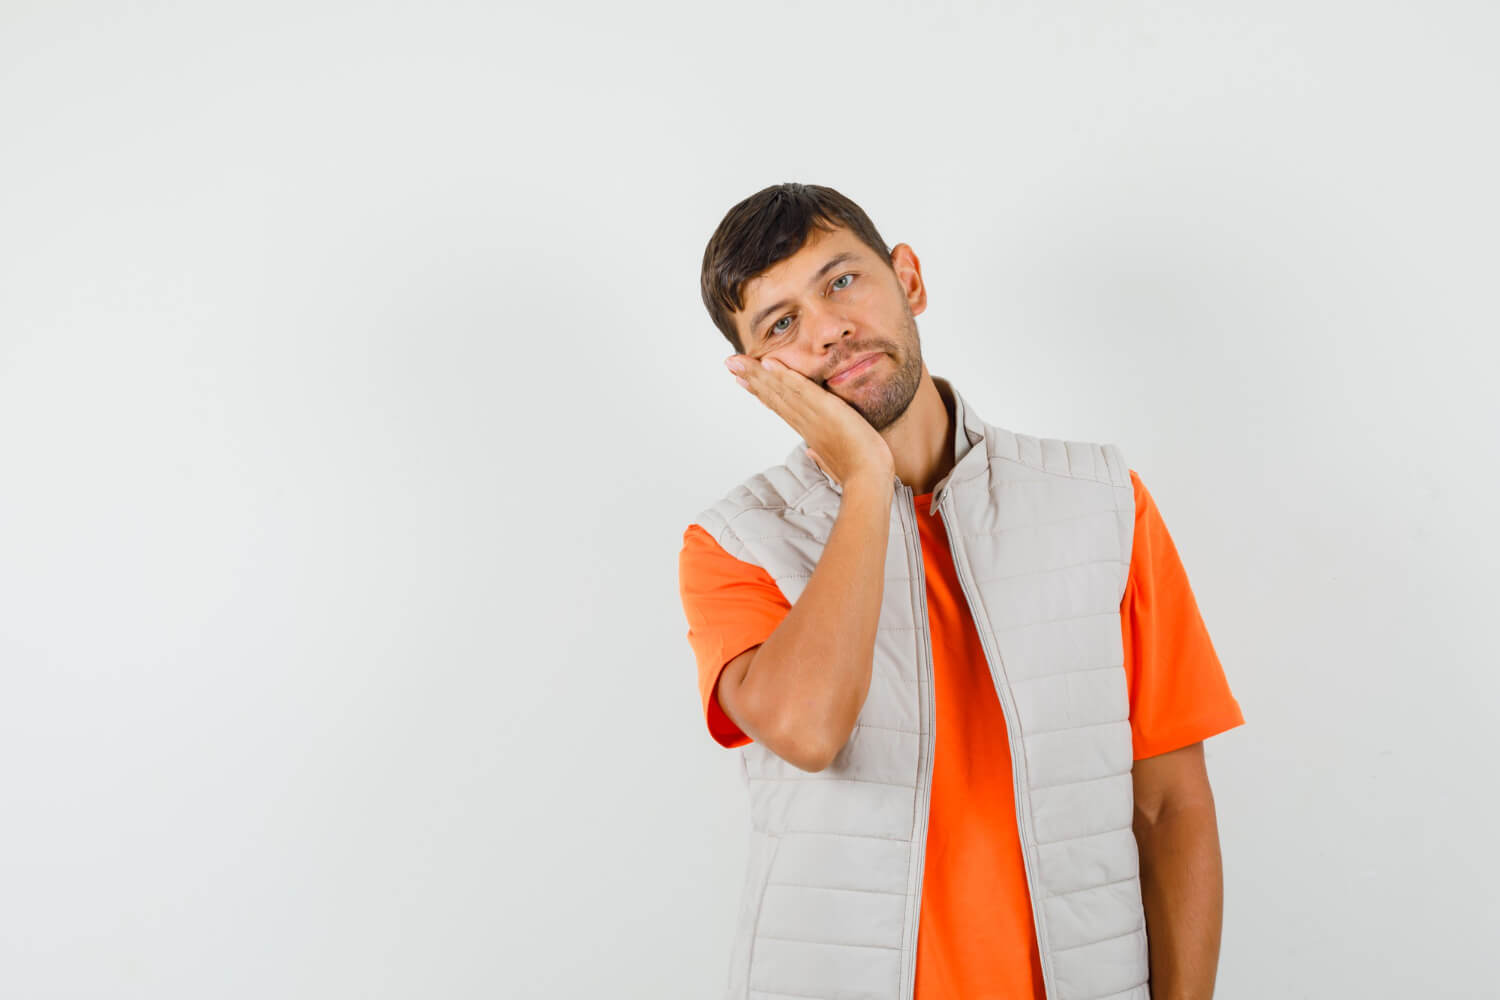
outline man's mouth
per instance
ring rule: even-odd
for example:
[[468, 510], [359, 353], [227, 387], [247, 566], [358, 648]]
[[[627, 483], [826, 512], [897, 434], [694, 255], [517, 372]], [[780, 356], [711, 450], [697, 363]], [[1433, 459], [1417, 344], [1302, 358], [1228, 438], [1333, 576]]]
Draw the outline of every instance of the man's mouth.
[[875, 352], [832, 376], [827, 380], [827, 384], [832, 385], [840, 384], [863, 373], [881, 357], [880, 352]]

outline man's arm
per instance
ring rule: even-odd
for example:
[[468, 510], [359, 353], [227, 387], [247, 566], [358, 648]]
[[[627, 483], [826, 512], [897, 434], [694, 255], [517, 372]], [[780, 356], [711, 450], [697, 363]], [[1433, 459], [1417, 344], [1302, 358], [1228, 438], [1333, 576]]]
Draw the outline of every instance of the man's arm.
[[847, 742], [869, 690], [879, 614], [883, 596], [893, 480], [879, 472], [844, 484], [838, 516], [809, 581], [787, 615], [764, 642], [731, 660], [720, 675], [716, 695], [726, 715], [754, 740], [800, 769], [817, 772], [827, 766]]
[[1135, 761], [1132, 770], [1135, 806], [1133, 826], [1139, 850], [1142, 892], [1147, 924], [1152, 1000], [1209, 1000], [1213, 994], [1221, 936], [1223, 887], [1221, 854], [1213, 799], [1200, 741], [1179, 749]]

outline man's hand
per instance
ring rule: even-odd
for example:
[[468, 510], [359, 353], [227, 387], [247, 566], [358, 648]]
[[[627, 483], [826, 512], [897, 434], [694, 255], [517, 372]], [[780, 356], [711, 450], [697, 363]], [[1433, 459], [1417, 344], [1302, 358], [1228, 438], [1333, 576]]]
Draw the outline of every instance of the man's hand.
[[738, 382], [792, 427], [808, 445], [809, 456], [840, 485], [854, 479], [866, 477], [887, 485], [894, 478], [894, 460], [885, 439], [845, 400], [774, 358], [758, 359], [738, 353], [724, 360]]

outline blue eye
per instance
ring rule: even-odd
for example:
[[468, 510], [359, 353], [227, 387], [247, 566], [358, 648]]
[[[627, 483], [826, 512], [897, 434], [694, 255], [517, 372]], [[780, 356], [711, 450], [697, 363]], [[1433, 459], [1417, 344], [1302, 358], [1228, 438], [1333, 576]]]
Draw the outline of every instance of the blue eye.
[[[830, 287], [836, 290], [842, 290], [848, 287], [856, 275], [852, 271], [842, 275], [830, 283]], [[790, 315], [781, 318], [768, 329], [767, 336], [773, 336], [786, 331], [789, 327], [780, 324], [791, 319]], [[847, 277], [849, 283], [841, 284]]]

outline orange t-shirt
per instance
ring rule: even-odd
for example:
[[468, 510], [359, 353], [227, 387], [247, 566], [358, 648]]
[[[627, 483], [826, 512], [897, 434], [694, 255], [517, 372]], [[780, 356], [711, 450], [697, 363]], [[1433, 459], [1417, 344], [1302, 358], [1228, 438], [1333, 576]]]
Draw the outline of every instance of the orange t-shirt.
[[[1004, 717], [977, 632], [955, 572], [943, 522], [931, 509], [931, 493], [915, 497], [926, 581], [936, 703], [935, 750], [918, 935], [915, 998], [1026, 997], [1045, 1000], [1039, 954], [1016, 819], [1010, 756]], [[1120, 613], [1134, 760], [1184, 747], [1244, 722], [1203, 623], [1178, 554], [1156, 506], [1134, 470], [1130, 471], [1135, 501], [1135, 535]], [[720, 671], [730, 659], [765, 640], [792, 607], [767, 571], [726, 553], [700, 525], [686, 529], [679, 561], [680, 592], [698, 668], [699, 689], [710, 735], [724, 747], [739, 747], [751, 741], [724, 713], [714, 694]]]

